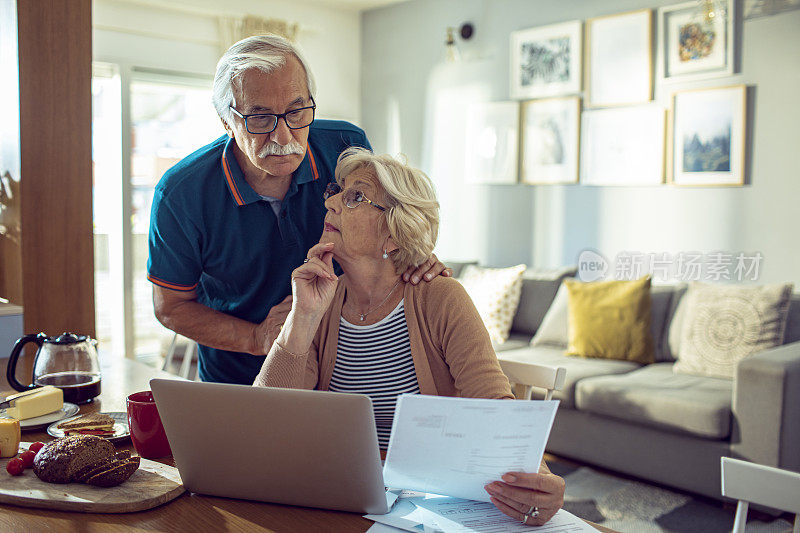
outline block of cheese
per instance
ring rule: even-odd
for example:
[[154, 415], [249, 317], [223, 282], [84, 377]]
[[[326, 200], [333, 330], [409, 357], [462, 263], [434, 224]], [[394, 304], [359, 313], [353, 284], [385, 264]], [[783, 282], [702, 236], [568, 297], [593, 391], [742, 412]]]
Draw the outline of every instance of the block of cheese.
[[24, 420], [36, 417], [57, 411], [63, 408], [63, 391], [55, 386], [47, 385], [39, 389], [34, 393], [19, 397], [11, 401], [11, 405], [6, 410], [7, 415], [20, 420]]
[[21, 437], [21, 430], [19, 420], [11, 418], [0, 418], [0, 458], [4, 458], [13, 457], [17, 454]]

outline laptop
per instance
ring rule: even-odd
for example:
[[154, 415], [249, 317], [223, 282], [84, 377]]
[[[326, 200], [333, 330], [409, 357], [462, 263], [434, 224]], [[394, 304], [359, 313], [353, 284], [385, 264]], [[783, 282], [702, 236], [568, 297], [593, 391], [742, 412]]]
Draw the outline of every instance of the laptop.
[[209, 495], [371, 514], [383, 514], [389, 511], [383, 481], [380, 455], [371, 400], [367, 395], [157, 379], [152, 379], [150, 384], [160, 416], [185, 488], [192, 492]]

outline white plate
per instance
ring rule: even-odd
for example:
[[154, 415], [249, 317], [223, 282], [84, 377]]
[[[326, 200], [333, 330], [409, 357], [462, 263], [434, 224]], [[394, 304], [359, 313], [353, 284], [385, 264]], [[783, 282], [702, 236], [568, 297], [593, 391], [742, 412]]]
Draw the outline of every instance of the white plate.
[[[68, 417], [73, 416], [79, 412], [79, 407], [75, 404], [67, 402], [65, 401], [61, 410], [50, 413], [40, 416], [20, 421], [20, 426], [22, 431], [30, 431], [38, 429], [41, 429], [54, 422], [62, 420]], [[0, 412], [5, 413], [5, 409], [0, 411]]]
[[[113, 427], [114, 431], [114, 435], [104, 436], [100, 436], [112, 442], [123, 440], [129, 437], [129, 430], [127, 418], [127, 413], [123, 412], [106, 412], [100, 414], [105, 414], [113, 418], [115, 422]], [[71, 418], [68, 420], [60, 420], [55, 423], [50, 424], [47, 429], [48, 434], [56, 438], [60, 438], [65, 436], [64, 431], [58, 427], [61, 424], [77, 418], [77, 416]]]

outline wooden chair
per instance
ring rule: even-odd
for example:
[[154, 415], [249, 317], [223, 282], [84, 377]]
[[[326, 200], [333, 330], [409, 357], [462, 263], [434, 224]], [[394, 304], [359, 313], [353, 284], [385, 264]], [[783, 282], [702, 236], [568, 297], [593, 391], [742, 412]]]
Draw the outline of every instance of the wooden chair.
[[[179, 375], [185, 379], [194, 379], [189, 377], [191, 372], [191, 366], [197, 352], [197, 343], [190, 339], [186, 339], [188, 342], [184, 351], [183, 357], [179, 371]], [[165, 356], [164, 362], [161, 369], [170, 373], [172, 363], [175, 356], [179, 336], [176, 332], [173, 337]]]
[[[502, 370], [506, 375], [511, 383], [519, 386], [515, 388], [515, 394], [519, 400], [531, 400], [534, 387], [546, 389], [545, 400], [551, 400], [555, 390], [561, 390], [565, 381], [566, 371], [565, 367], [555, 367], [528, 362], [505, 359], [498, 358]], [[517, 392], [518, 387], [523, 390]]]
[[744, 533], [749, 503], [763, 505], [784, 511], [795, 513], [793, 533], [800, 533], [800, 473], [797, 473], [722, 456], [721, 461], [721, 471], [722, 495], [739, 501], [737, 507], [732, 533]]

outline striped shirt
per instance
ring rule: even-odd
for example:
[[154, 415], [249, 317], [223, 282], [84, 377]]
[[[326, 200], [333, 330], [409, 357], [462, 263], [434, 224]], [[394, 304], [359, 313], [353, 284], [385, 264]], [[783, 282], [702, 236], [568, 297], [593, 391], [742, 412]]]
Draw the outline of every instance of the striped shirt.
[[362, 326], [352, 324], [341, 317], [336, 360], [329, 387], [329, 391], [365, 394], [372, 399], [379, 444], [384, 451], [388, 446], [397, 398], [402, 393], [420, 393], [411, 351], [408, 330], [405, 318], [403, 300], [387, 317], [372, 325]]

